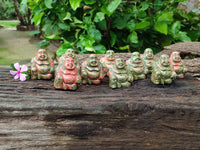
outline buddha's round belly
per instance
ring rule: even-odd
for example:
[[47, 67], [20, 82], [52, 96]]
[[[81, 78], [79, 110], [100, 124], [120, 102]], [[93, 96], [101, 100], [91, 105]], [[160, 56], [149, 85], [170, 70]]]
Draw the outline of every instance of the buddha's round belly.
[[50, 66], [46, 65], [42, 65], [38, 67], [40, 73], [44, 74], [45, 73], [49, 72], [50, 68]]
[[171, 71], [162, 71], [162, 76], [167, 79], [167, 78], [171, 78]]
[[72, 75], [65, 75], [64, 74], [63, 79], [66, 84], [71, 84], [75, 83], [76, 79], [76, 76]]
[[91, 79], [95, 79], [99, 78], [99, 74], [101, 74], [97, 71], [88, 71], [89, 78]]
[[127, 75], [125, 74], [120, 74], [122, 75], [117, 75], [117, 78], [119, 82], [126, 82], [127, 80]]

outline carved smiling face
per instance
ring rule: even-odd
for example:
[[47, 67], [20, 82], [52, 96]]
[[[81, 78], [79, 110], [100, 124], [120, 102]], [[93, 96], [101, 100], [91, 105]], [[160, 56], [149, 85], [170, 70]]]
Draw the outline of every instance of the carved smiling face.
[[91, 54], [89, 57], [88, 61], [90, 66], [94, 67], [98, 66], [98, 59], [96, 55], [95, 54]]
[[170, 58], [172, 61], [177, 63], [181, 61], [180, 53], [178, 52], [173, 52], [170, 57]]
[[165, 55], [161, 55], [160, 60], [160, 64], [165, 67], [169, 67], [170, 66], [169, 57], [168, 55], [164, 54]]
[[125, 67], [125, 63], [123, 59], [121, 58], [117, 58], [115, 64], [118, 69], [121, 69]]
[[114, 50], [113, 52], [113, 50], [109, 50], [106, 52], [106, 56], [107, 60], [109, 60], [110, 61], [115, 60]]
[[144, 57], [148, 59], [153, 59], [154, 55], [152, 49], [150, 48], [146, 48], [144, 52]]
[[67, 57], [75, 58], [73, 57], [75, 57], [75, 53], [73, 49], [67, 49], [67, 51], [65, 53]]
[[65, 68], [68, 70], [73, 70], [75, 68], [74, 59], [72, 58], [66, 58], [65, 61]]
[[142, 62], [140, 56], [139, 52], [135, 52], [133, 53], [132, 53], [131, 57], [132, 63], [136, 64], [140, 64]]
[[44, 49], [39, 49], [37, 53], [37, 59], [41, 61], [43, 61], [47, 60], [48, 56], [47, 51]]

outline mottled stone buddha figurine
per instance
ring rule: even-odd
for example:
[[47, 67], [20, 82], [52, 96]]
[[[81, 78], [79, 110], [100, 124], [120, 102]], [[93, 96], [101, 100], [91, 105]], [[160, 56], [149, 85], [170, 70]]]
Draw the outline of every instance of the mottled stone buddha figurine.
[[77, 69], [79, 70], [80, 68], [80, 66], [78, 58], [77, 58], [74, 50], [72, 49], [66, 49], [68, 50], [64, 53], [66, 54], [64, 54], [60, 57], [58, 61], [58, 65], [56, 69], [56, 74], [59, 70], [61, 66], [62, 68], [62, 66], [64, 63], [66, 58], [70, 58], [70, 57], [74, 59], [74, 63], [75, 63]]
[[78, 84], [81, 83], [81, 77], [75, 65], [74, 59], [70, 57], [68, 58], [66, 58], [63, 66], [61, 67], [60, 68], [57, 74], [56, 75], [54, 82], [54, 87], [57, 89], [72, 90], [76, 90], [78, 88]]
[[82, 63], [81, 69], [82, 83], [85, 84], [100, 84], [104, 77], [106, 73], [104, 67], [102, 65], [99, 61], [96, 54], [91, 54], [87, 60]]
[[142, 57], [142, 61], [144, 66], [147, 71], [146, 74], [147, 72], [147, 74], [152, 72], [153, 68], [154, 59], [154, 55], [153, 52], [151, 48], [146, 48]]
[[145, 75], [147, 72], [148, 71], [144, 66], [140, 57], [140, 56], [139, 52], [133, 52], [131, 56], [131, 58], [126, 61], [128, 71], [131, 73], [134, 79], [134, 80], [145, 79], [146, 77], [146, 75]]
[[103, 65], [103, 66], [106, 70], [108, 76], [109, 69], [114, 66], [115, 62], [116, 59], [115, 54], [113, 50], [108, 50], [103, 58], [100, 59], [100, 61]]
[[173, 80], [174, 78], [175, 80], [176, 74], [172, 68], [170, 67], [169, 56], [165, 54], [164, 54], [160, 57], [159, 61], [154, 63], [154, 64], [153, 70], [151, 76], [151, 81], [155, 84], [171, 84]]
[[109, 86], [112, 88], [129, 87], [131, 86], [131, 82], [133, 81], [133, 77], [128, 71], [125, 63], [123, 59], [121, 58], [117, 58], [114, 66], [109, 69]]
[[52, 59], [48, 57], [47, 51], [44, 49], [39, 49], [35, 57], [33, 59], [32, 57], [31, 64], [31, 79], [51, 79], [53, 78], [54, 68], [54, 64]]
[[181, 60], [180, 53], [178, 52], [175, 52], [171, 53], [169, 60], [171, 64], [171, 66], [174, 70], [176, 73], [176, 77], [179, 78], [184, 78], [185, 74], [187, 70], [187, 69], [183, 63], [182, 58]]

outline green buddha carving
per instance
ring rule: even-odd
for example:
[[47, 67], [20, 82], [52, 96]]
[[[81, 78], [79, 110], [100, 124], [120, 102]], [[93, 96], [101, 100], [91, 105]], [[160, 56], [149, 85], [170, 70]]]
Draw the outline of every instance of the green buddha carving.
[[170, 56], [169, 60], [171, 64], [172, 69], [173, 68], [177, 75], [177, 78], [184, 78], [184, 76], [187, 71], [187, 69], [183, 63], [182, 58], [181, 60], [180, 53], [178, 52], [172, 52], [172, 54]]
[[128, 71], [125, 63], [123, 59], [121, 58], [117, 58], [114, 66], [109, 69], [109, 86], [112, 88], [129, 87], [131, 86], [131, 82], [133, 81], [133, 77]]
[[88, 59], [84, 62], [83, 62], [81, 67], [82, 83], [85, 84], [100, 84], [102, 80], [103, 80], [106, 73], [102, 65], [99, 61], [96, 54], [91, 54]]
[[172, 68], [170, 67], [169, 56], [165, 54], [164, 54], [160, 57], [159, 61], [154, 63], [154, 64], [153, 70], [151, 76], [151, 81], [155, 84], [171, 84], [173, 80], [174, 78], [175, 80], [176, 74]]
[[145, 49], [142, 60], [144, 66], [147, 71], [146, 74], [151, 73], [153, 69], [154, 57], [154, 56], [153, 52], [151, 48], [146, 48], [148, 49]]
[[145, 75], [147, 72], [148, 71], [144, 66], [140, 57], [140, 56], [139, 52], [136, 52], [132, 53], [132, 54], [130, 59], [126, 61], [128, 71], [131, 73], [134, 79], [134, 80], [145, 79], [146, 77], [146, 75]]

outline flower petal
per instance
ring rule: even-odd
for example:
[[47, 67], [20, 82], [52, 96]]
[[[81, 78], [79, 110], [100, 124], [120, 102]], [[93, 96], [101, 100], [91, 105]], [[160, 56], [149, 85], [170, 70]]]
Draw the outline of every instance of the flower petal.
[[20, 71], [20, 67], [19, 63], [15, 63], [14, 66], [17, 71]]
[[20, 80], [23, 81], [27, 80], [26, 79], [26, 74], [22, 74], [21, 72], [20, 76]]
[[15, 80], [19, 78], [20, 74], [16, 74], [16, 76], [14, 78]]
[[17, 71], [10, 70], [10, 74], [15, 75], [17, 74]]
[[21, 72], [26, 72], [28, 69], [29, 68], [25, 65], [22, 65], [21, 70]]

